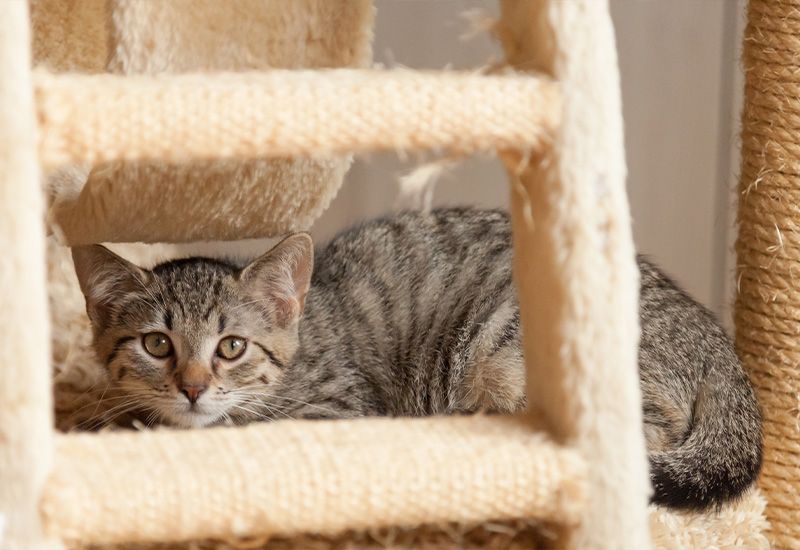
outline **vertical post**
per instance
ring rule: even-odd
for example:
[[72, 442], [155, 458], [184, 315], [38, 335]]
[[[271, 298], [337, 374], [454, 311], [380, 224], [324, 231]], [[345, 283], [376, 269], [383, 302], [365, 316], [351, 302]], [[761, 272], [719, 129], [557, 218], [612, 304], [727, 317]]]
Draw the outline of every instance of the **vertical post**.
[[637, 370], [639, 278], [635, 258], [625, 186], [626, 173], [618, 67], [613, 31], [606, 0], [534, 1], [501, 0], [502, 15], [498, 30], [509, 63], [517, 69], [547, 74], [560, 82], [562, 91], [561, 122], [550, 149], [523, 159], [526, 164], [507, 163], [513, 185], [512, 204], [516, 281], [519, 293], [528, 376], [527, 389], [530, 407], [545, 419], [556, 436], [581, 450], [590, 465], [587, 512], [579, 527], [563, 535], [562, 544], [573, 548], [644, 549], [649, 547], [647, 506], [649, 485]]
[[739, 234], [737, 239], [738, 293], [735, 309], [736, 343], [738, 351], [755, 387], [764, 418], [764, 454], [762, 472], [759, 483], [768, 501], [766, 514], [771, 526], [768, 536], [776, 548], [800, 548], [800, 205], [800, 49], [800, 0], [750, 0], [748, 10], [748, 22], [745, 32], [742, 61], [745, 72], [745, 103], [742, 118], [742, 158], [738, 215]]
[[0, 548], [38, 549], [47, 547], [39, 520], [39, 498], [53, 456], [53, 433], [49, 343], [45, 267], [44, 204], [36, 155], [35, 122], [30, 47], [31, 42], [27, 2], [23, 0], [0, 0]]

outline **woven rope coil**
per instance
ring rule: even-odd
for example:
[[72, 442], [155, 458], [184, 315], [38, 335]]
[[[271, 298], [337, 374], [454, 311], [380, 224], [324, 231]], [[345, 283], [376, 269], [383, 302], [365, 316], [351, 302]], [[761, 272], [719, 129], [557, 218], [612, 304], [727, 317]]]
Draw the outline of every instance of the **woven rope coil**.
[[41, 133], [40, 154], [44, 164], [150, 159], [177, 161], [203, 158], [316, 155], [382, 150], [444, 149], [456, 153], [535, 147], [556, 123], [558, 93], [555, 83], [527, 76], [484, 76], [473, 74], [442, 74], [401, 71], [382, 72], [341, 69], [325, 71], [272, 71], [260, 73], [163, 76], [154, 77], [97, 75], [37, 75], [36, 95]]
[[755, 385], [764, 415], [765, 448], [764, 463], [760, 484], [768, 499], [767, 516], [771, 524], [771, 540], [777, 547], [800, 548], [800, 383], [800, 205], [800, 68], [800, 0], [750, 0], [743, 59], [746, 76], [745, 106], [742, 125], [742, 164], [740, 185], [739, 234], [737, 244], [739, 287], [735, 319], [737, 347]]
[[493, 519], [533, 518], [571, 524], [578, 520], [583, 507], [584, 464], [574, 450], [557, 446], [545, 435], [532, 432], [530, 423], [517, 418], [476, 416], [417, 419], [365, 419], [329, 422], [283, 422], [197, 431], [169, 431], [61, 436], [57, 441], [56, 466], [48, 482], [41, 506], [47, 532], [65, 541], [95, 543], [178, 541], [220, 537], [290, 535], [305, 532], [335, 534], [349, 530], [455, 521], [472, 522]]

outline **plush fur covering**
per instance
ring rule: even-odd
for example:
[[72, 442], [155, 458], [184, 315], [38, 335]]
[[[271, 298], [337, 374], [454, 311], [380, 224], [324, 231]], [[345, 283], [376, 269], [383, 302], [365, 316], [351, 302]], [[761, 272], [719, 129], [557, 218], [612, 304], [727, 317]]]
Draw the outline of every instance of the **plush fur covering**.
[[646, 510], [649, 488], [640, 391], [637, 377], [639, 274], [636, 268], [625, 184], [626, 172], [617, 54], [606, 0], [519, 2], [503, 0], [497, 30], [509, 64], [520, 70], [546, 74], [559, 82], [562, 92], [561, 125], [554, 133], [552, 147], [531, 152], [528, 160], [506, 159], [512, 186], [511, 206], [514, 248], [514, 273], [519, 297], [524, 353], [527, 360], [527, 396], [532, 408], [546, 419], [558, 438], [577, 446], [589, 460], [588, 505], [579, 527], [564, 534], [571, 548], [622, 549], [649, 549]]
[[30, 66], [30, 37], [27, 18], [27, 5], [23, 2], [0, 2], [0, 251], [0, 395], [0, 547], [5, 549], [50, 548], [43, 536], [38, 510], [39, 499], [51, 465], [53, 444], [51, 394], [49, 390], [49, 328], [46, 311], [44, 255], [44, 232], [40, 216], [44, 202], [39, 189], [40, 171], [34, 149], [36, 125]]
[[[106, 72], [141, 74], [260, 70], [278, 68], [366, 67], [371, 61], [373, 7], [369, 0], [294, 0], [290, 3], [255, 0], [171, 0], [167, 2], [138, 2], [95, 0], [34, 0], [32, 7], [35, 62], [56, 71]], [[250, 161], [209, 161], [182, 166], [153, 162], [102, 165], [85, 172], [75, 171], [66, 183], [62, 173], [57, 186], [51, 185], [51, 218], [59, 225], [67, 242], [74, 244], [113, 241], [175, 242], [269, 236], [306, 228], [322, 213], [338, 190], [350, 162], [349, 158], [260, 160]]]
[[[547, 526], [518, 521], [514, 522], [489, 522], [478, 525], [460, 525], [426, 526], [410, 529], [395, 528], [360, 532], [351, 532], [335, 538], [307, 535], [290, 538], [277, 538], [266, 541], [202, 541], [186, 544], [101, 546], [92, 550], [356, 550], [412, 549], [443, 550], [524, 550], [552, 548], [551, 531]], [[754, 492], [735, 506], [725, 508], [717, 514], [683, 514], [655, 508], [650, 508], [650, 529], [654, 548], [661, 550], [696, 550], [703, 549], [730, 550], [735, 549], [764, 550], [771, 548], [764, 534], [767, 524], [763, 514], [765, 502], [760, 493]]]

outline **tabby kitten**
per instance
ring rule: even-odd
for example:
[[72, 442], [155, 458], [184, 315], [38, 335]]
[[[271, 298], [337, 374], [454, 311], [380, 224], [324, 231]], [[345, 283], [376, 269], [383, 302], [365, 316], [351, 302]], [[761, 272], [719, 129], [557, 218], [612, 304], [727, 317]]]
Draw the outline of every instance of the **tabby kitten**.
[[[294, 234], [245, 267], [200, 257], [171, 261], [145, 271], [99, 246], [75, 248], [72, 254], [93, 327], [95, 350], [108, 369], [113, 391], [145, 417], [181, 428], [279, 418], [337, 418], [370, 415], [415, 416], [485, 411], [514, 412], [524, 407], [524, 370], [520, 341], [520, 320], [511, 267], [512, 255], [509, 219], [504, 212], [446, 208], [429, 214], [409, 213], [374, 221], [345, 232], [320, 251], [312, 274], [313, 245], [308, 234]], [[638, 258], [641, 275], [640, 313], [642, 330], [639, 359], [646, 436], [656, 503], [682, 508], [700, 508], [719, 504], [741, 494], [757, 476], [761, 459], [761, 423], [754, 394], [727, 338], [712, 316], [645, 259]]]

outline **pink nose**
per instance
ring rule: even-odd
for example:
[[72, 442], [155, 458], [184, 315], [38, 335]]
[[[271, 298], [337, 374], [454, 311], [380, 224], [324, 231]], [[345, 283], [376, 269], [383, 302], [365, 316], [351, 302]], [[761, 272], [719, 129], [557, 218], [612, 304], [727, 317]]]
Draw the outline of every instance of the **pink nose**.
[[181, 391], [192, 404], [196, 403], [201, 394], [207, 390], [208, 385], [204, 384], [186, 384], [182, 386]]

